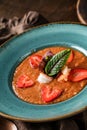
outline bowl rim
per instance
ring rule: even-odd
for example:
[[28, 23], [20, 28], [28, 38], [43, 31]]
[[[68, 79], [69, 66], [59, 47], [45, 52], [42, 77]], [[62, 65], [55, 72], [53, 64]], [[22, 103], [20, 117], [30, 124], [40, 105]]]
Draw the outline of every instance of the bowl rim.
[[83, 108], [71, 113], [63, 115], [64, 116], [58, 116], [51, 118], [46, 118], [42, 119], [38, 118], [40, 119], [34, 119], [36, 120], [32, 119], [34, 120], [27, 118], [25, 118], [21, 117], [23, 118], [19, 117], [13, 116], [6, 114], [2, 112], [0, 112], [0, 116], [10, 119], [14, 120], [18, 120], [23, 121], [35, 123], [41, 122], [45, 122], [54, 121], [62, 119], [68, 118], [75, 115], [79, 114], [84, 111], [87, 110], [87, 106], [85, 107], [83, 107]]
[[39, 28], [50, 25], [55, 24], [67, 24], [65, 25], [69, 24], [78, 25], [87, 26], [87, 25], [79, 22], [80, 21], [76, 22], [72, 21], [73, 22], [69, 21], [62, 21], [58, 22], [52, 22], [48, 23], [35, 26], [31, 27], [26, 30], [25, 29], [23, 33], [22, 31], [22, 33], [11, 36], [11, 37], [2, 43], [0, 44], [0, 48], [1, 47], [8, 42], [14, 38], [18, 37], [18, 36], [22, 35], [27, 32], [31, 30]]

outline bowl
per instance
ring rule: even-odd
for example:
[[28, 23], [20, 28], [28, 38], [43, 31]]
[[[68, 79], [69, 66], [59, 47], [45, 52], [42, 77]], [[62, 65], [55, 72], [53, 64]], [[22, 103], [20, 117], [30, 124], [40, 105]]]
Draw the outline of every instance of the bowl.
[[20, 35], [16, 36], [9, 40], [0, 47], [0, 115], [11, 119], [15, 119], [32, 122], [37, 122], [50, 121], [59, 119], [66, 118], [79, 113], [87, 109], [87, 85], [80, 93], [75, 96], [65, 101], [58, 103], [46, 105], [40, 105], [28, 103], [21, 100], [15, 95], [12, 89], [12, 82], [13, 74], [18, 64], [28, 55], [32, 52], [44, 47], [56, 45], [59, 46], [64, 46], [74, 48], [81, 51], [83, 53], [87, 56], [87, 50], [86, 52], [87, 44], [87, 26], [86, 26], [79, 24], [74, 24], [68, 23], [64, 24], [60, 23], [53, 23], [45, 25], [29, 29], [28, 31]]

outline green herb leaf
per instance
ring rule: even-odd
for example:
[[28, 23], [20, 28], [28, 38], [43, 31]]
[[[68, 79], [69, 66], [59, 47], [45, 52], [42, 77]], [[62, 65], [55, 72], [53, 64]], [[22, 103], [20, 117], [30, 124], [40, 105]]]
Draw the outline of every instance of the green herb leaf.
[[52, 57], [47, 63], [45, 67], [45, 73], [50, 76], [54, 76], [55, 75], [59, 72], [60, 72], [61, 69], [65, 64], [70, 54], [71, 50], [69, 49], [65, 49], [67, 50], [64, 50], [60, 52], [59, 52]]

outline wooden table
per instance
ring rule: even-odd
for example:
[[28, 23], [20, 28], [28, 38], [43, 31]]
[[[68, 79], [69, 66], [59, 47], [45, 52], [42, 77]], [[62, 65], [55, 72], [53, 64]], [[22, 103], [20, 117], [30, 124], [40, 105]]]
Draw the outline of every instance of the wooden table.
[[79, 22], [77, 16], [76, 10], [76, 6], [77, 0], [0, 0], [0, 17], [12, 18], [12, 17], [16, 16], [21, 17], [26, 13], [31, 10], [37, 11], [42, 15], [50, 22], [54, 22], [58, 21], [59, 22], [63, 21], [72, 22]]

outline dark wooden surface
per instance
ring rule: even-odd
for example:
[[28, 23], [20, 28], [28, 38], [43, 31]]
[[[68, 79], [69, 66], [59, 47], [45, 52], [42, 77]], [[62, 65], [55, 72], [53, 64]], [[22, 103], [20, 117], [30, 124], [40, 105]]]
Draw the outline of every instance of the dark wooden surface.
[[33, 10], [37, 11], [47, 19], [50, 21], [48, 22], [52, 22], [59, 21], [57, 22], [64, 21], [73, 22], [77, 22], [79, 21], [77, 17], [76, 8], [76, 6], [77, 0], [0, 0], [0, 17], [12, 18], [12, 17], [16, 16], [21, 17], [26, 13], [31, 10]]

